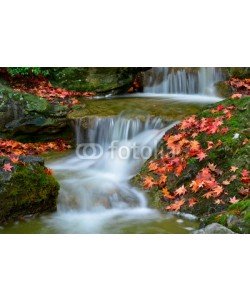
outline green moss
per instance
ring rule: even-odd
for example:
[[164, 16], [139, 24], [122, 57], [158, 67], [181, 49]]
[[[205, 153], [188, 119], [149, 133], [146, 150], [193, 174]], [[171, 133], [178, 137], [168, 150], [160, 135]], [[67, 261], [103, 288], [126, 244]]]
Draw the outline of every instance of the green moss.
[[[14, 170], [9, 174], [0, 174], [0, 196], [1, 200], [0, 205], [0, 222], [8, 221], [22, 215], [47, 211], [52, 211], [56, 210], [56, 200], [58, 195], [59, 185], [53, 176], [46, 174], [44, 166], [36, 163], [31, 163], [27, 165], [15, 165]], [[8, 178], [5, 176], [11, 176]]]
[[121, 98], [104, 99], [96, 100], [88, 100], [82, 101], [82, 106], [78, 106], [71, 111], [68, 116], [70, 119], [88, 117], [105, 117], [114, 116], [119, 114], [124, 111], [124, 107], [126, 107], [127, 114], [131, 117], [142, 115], [160, 116], [164, 117], [169, 121], [179, 120], [183, 118], [188, 115], [196, 113], [202, 109], [202, 105], [198, 104], [191, 104], [187, 106], [186, 104], [178, 101], [175, 102], [170, 99], [166, 100], [151, 98], [127, 98], [123, 97]]
[[50, 78], [53, 83], [53, 85], [65, 88], [69, 90], [80, 91], [93, 91], [97, 93], [105, 93], [109, 92], [113, 90], [126, 90], [132, 82], [135, 75], [139, 70], [138, 68], [115, 68], [117, 67], [109, 68], [96, 68], [92, 67], [88, 68], [57, 68], [53, 74]]

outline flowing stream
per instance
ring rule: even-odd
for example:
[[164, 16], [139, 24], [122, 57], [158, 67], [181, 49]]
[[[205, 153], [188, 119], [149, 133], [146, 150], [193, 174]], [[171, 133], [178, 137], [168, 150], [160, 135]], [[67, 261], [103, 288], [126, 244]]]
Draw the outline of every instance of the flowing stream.
[[[198, 223], [193, 216], [184, 215], [162, 214], [157, 210], [148, 207], [148, 194], [131, 185], [130, 180], [139, 171], [143, 164], [157, 147], [158, 143], [164, 134], [168, 130], [179, 120], [202, 109], [203, 105], [211, 102], [218, 101], [214, 89], [214, 83], [222, 78], [221, 70], [214, 68], [202, 68], [194, 74], [181, 70], [174, 72], [167, 68], [153, 68], [147, 79], [148, 83], [145, 88], [145, 93], [131, 97], [125, 97], [87, 101], [84, 105], [83, 112], [88, 112], [90, 116], [78, 117], [74, 118], [73, 125], [75, 133], [77, 147], [75, 152], [62, 158], [47, 162], [47, 166], [53, 169], [54, 173], [60, 184], [60, 192], [57, 212], [40, 217], [28, 218], [23, 222], [17, 222], [0, 229], [5, 233], [187, 233], [197, 229]], [[147, 93], [151, 94], [150, 98]], [[169, 93], [173, 94], [165, 96]]]

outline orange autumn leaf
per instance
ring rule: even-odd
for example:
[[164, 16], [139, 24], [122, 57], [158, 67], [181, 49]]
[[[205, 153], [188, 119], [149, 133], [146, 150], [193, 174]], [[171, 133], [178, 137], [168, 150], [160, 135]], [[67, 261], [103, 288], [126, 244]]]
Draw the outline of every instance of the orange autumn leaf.
[[178, 196], [183, 195], [187, 192], [187, 190], [183, 184], [180, 188], [176, 189], [175, 194], [176, 195], [180, 195]]
[[189, 204], [188, 205], [189, 207], [193, 207], [198, 201], [197, 199], [193, 198], [189, 199], [188, 202]]
[[211, 171], [215, 172], [217, 167], [216, 165], [212, 163], [208, 163], [208, 167]]
[[149, 166], [148, 167], [149, 171], [155, 171], [158, 167], [158, 165], [154, 162], [150, 162]]
[[192, 181], [190, 185], [192, 191], [196, 193], [200, 188], [204, 186], [204, 181], [199, 179], [196, 179]]
[[193, 151], [199, 151], [200, 149], [200, 143], [198, 141], [194, 140], [193, 140], [191, 141], [190, 142], [190, 150]]
[[236, 93], [232, 95], [231, 98], [234, 99], [240, 99], [242, 96], [242, 94], [238, 93]]
[[159, 179], [158, 181], [158, 185], [160, 185], [160, 186], [166, 183], [167, 177], [166, 175], [162, 174]]
[[183, 171], [185, 168], [186, 167], [185, 164], [179, 164], [175, 170], [175, 172], [176, 176], [180, 176]]
[[209, 150], [213, 148], [214, 144], [212, 141], [207, 141], [207, 143], [208, 145], [206, 150]]
[[46, 173], [44, 174], [51, 175], [53, 174], [53, 170], [49, 168], [45, 168], [44, 172]]
[[154, 179], [150, 176], [146, 176], [144, 180], [143, 185], [145, 189], [150, 189], [153, 185], [154, 187], [155, 183]]
[[222, 204], [226, 204], [225, 203], [224, 201], [220, 199], [217, 199], [213, 202], [218, 205]]
[[234, 172], [239, 168], [235, 166], [231, 166], [230, 171], [232, 172]]
[[166, 198], [170, 199], [174, 199], [175, 197], [171, 195], [167, 188], [163, 188], [162, 191], [163, 196]]
[[167, 206], [166, 209], [166, 210], [175, 211], [179, 211], [181, 207], [185, 202], [183, 199], [181, 200], [175, 201], [174, 203]]
[[224, 190], [223, 187], [222, 187], [219, 185], [213, 189], [213, 193], [217, 196], [219, 196], [223, 191]]

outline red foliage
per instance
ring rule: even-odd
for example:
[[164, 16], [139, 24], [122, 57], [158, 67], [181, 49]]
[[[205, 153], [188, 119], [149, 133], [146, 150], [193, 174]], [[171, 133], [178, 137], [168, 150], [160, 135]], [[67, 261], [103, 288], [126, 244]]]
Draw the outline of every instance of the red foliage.
[[91, 97], [96, 94], [93, 92], [81, 92], [71, 91], [61, 88], [53, 87], [51, 83], [47, 79], [42, 76], [20, 76], [11, 77], [5, 70], [1, 70], [2, 74], [12, 87], [16, 91], [29, 93], [45, 98], [50, 101], [56, 101], [63, 105], [72, 106], [80, 102], [74, 97]]
[[42, 142], [34, 143], [23, 143], [12, 140], [8, 140], [0, 139], [0, 156], [7, 156], [10, 158], [13, 163], [17, 163], [19, 160], [19, 156], [22, 155], [35, 155], [43, 153], [50, 151], [63, 151], [70, 148], [72, 147], [65, 141], [61, 139], [55, 140], [57, 141], [50, 142], [40, 143]]
[[231, 78], [228, 82], [229, 85], [233, 88], [235, 92], [232, 96], [233, 99], [241, 98], [243, 94], [244, 95], [250, 95], [250, 80], [248, 77], [247, 79]]
[[[153, 187], [158, 187], [162, 191], [163, 200], [170, 203], [164, 208], [169, 211], [179, 211], [184, 204], [191, 208], [197, 204], [198, 200], [193, 195], [197, 193], [217, 205], [224, 205], [226, 200], [229, 203], [235, 203], [239, 200], [234, 197], [228, 197], [227, 188], [236, 178], [240, 179], [243, 184], [249, 183], [249, 173], [246, 169], [241, 172], [241, 178], [235, 173], [239, 167], [233, 166], [228, 170], [235, 174], [226, 179], [220, 180], [220, 178], [223, 173], [215, 164], [208, 161], [208, 152], [212, 149], [219, 148], [222, 144], [221, 140], [217, 140], [217, 142], [207, 141], [207, 148], [203, 148], [199, 141], [195, 139], [199, 134], [213, 135], [218, 133], [225, 134], [230, 130], [224, 124], [225, 120], [230, 119], [235, 108], [235, 105], [227, 106], [219, 105], [210, 111], [217, 116], [213, 117], [203, 118], [199, 121], [196, 116], [188, 117], [176, 126], [173, 134], [167, 133], [163, 138], [167, 151], [161, 150], [159, 153], [159, 158], [150, 162], [148, 168], [153, 176], [146, 176], [144, 180], [144, 188], [149, 189]], [[173, 182], [173, 175], [179, 177], [186, 168], [190, 158], [195, 158], [206, 164], [196, 175], [188, 186], [181, 185], [175, 190], [169, 191], [167, 184]], [[239, 194], [246, 194], [246, 188], [239, 189]], [[217, 199], [222, 196], [224, 199]]]

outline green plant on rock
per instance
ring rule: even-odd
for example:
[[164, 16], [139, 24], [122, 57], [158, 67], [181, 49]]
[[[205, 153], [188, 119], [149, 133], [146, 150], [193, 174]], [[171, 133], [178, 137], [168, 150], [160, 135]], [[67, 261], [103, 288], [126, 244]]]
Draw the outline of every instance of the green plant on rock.
[[6, 69], [11, 76], [17, 76], [19, 75], [24, 76], [33, 75], [37, 76], [41, 75], [46, 77], [46, 76], [50, 75], [48, 74], [50, 73], [48, 68], [36, 67], [10, 67]]

